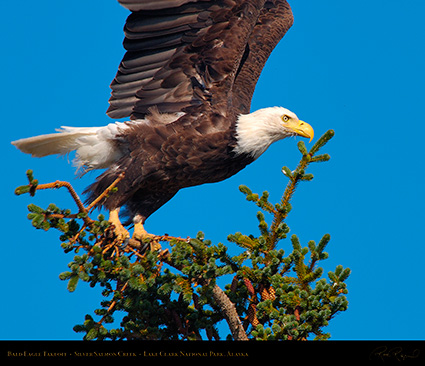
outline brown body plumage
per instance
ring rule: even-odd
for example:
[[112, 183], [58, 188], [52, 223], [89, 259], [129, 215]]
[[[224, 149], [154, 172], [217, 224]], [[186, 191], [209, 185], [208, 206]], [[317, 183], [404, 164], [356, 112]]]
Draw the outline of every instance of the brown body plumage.
[[205, 119], [197, 118], [187, 115], [170, 124], [155, 123], [155, 119], [149, 123], [137, 123], [133, 125], [123, 134], [122, 139], [118, 138], [114, 143], [127, 152], [109, 169], [97, 178], [96, 182], [87, 189], [90, 194], [89, 201], [93, 200], [103, 192], [117, 177], [121, 172], [125, 172], [125, 177], [118, 185], [118, 191], [102, 203], [107, 209], [112, 209], [126, 205], [126, 213], [131, 218], [137, 216], [143, 221], [176, 194], [181, 188], [220, 181], [233, 175], [255, 159], [245, 154], [236, 155], [233, 150], [236, 145], [235, 128], [224, 128], [229, 118], [218, 114], [209, 117], [209, 123], [205, 123]]

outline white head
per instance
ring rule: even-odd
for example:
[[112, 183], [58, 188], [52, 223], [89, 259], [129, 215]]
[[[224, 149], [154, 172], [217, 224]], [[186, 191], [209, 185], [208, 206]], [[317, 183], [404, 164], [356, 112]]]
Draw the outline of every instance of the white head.
[[237, 146], [234, 151], [238, 154], [245, 153], [250, 155], [255, 159], [259, 157], [272, 143], [290, 136], [296, 135], [313, 139], [314, 133], [313, 128], [307, 123], [302, 121], [292, 112], [282, 107], [271, 107], [269, 108], [261, 109], [249, 114], [239, 116], [236, 127], [237, 137]]

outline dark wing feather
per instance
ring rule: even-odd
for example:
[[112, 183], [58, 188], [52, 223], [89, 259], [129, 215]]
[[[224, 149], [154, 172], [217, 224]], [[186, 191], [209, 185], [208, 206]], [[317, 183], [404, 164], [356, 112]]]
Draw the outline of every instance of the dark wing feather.
[[118, 0], [121, 5], [132, 11], [148, 10], [152, 10], [168, 8], [174, 8], [179, 6], [185, 4], [198, 1], [199, 0]]
[[187, 107], [210, 103], [216, 107], [231, 100], [233, 83], [249, 37], [266, 0], [218, 0], [214, 1], [202, 0], [120, 0], [120, 3], [132, 11], [126, 22], [124, 46], [127, 51], [119, 67], [118, 73], [111, 85], [112, 93], [108, 115], [112, 118], [120, 118], [129, 116], [133, 119], [143, 118], [152, 106], [156, 106], [160, 112], [178, 112]]
[[263, 68], [268, 58], [273, 50], [289, 29], [293, 23], [293, 15], [289, 4], [284, 0], [267, 0], [258, 19], [257, 23], [250, 36], [247, 47], [236, 78], [234, 88], [238, 93], [234, 95], [233, 102], [234, 106], [243, 113], [249, 113], [252, 96], [257, 82]]

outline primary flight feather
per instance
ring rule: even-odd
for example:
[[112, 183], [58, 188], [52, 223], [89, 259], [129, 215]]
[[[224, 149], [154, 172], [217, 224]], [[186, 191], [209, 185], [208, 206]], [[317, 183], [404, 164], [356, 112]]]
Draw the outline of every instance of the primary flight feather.
[[12, 142], [20, 150], [38, 157], [54, 154], [66, 154], [75, 150], [78, 165], [85, 170], [106, 169], [87, 190], [89, 201], [94, 201], [123, 171], [126, 175], [118, 184], [118, 191], [98, 203], [111, 211], [111, 221], [118, 225], [118, 210], [125, 206], [125, 215], [143, 232], [143, 224], [148, 217], [169, 200], [182, 188], [223, 180], [235, 174], [256, 159], [275, 141], [294, 135], [313, 138], [313, 128], [299, 119], [293, 112], [281, 107], [266, 108], [250, 113], [250, 105], [255, 86], [264, 65], [271, 52], [293, 23], [292, 11], [285, 0], [118, 0], [122, 5], [131, 11], [124, 28], [125, 34], [124, 45], [126, 52], [111, 86], [112, 92], [108, 114], [112, 119], [130, 117], [129, 121], [112, 123], [106, 126], [85, 128], [63, 127], [58, 133], [28, 138]]

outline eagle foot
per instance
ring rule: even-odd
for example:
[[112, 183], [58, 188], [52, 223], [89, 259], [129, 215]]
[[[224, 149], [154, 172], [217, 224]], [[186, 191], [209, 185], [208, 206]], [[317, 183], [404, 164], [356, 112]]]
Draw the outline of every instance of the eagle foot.
[[111, 210], [109, 213], [109, 220], [108, 220], [114, 228], [114, 233], [117, 239], [120, 243], [128, 242], [130, 238], [130, 234], [129, 233], [120, 222], [118, 214], [119, 210]]
[[[148, 233], [144, 228], [142, 223], [136, 223], [134, 226], [134, 230], [133, 235], [131, 239], [131, 242], [137, 241], [142, 243], [146, 241], [150, 242], [148, 243], [150, 251], [156, 251], [161, 249], [161, 245], [159, 243], [156, 239], [156, 236]], [[148, 239], [150, 240], [145, 240]]]
[[143, 224], [141, 223], [135, 223], [134, 226], [134, 230], [133, 234], [132, 239], [140, 241], [143, 241], [148, 238], [152, 238], [155, 236], [153, 235], [148, 233], [144, 228]]
[[124, 246], [129, 245], [139, 250], [139, 252], [145, 252], [149, 248], [150, 251], [156, 251], [161, 250], [161, 246], [158, 241], [156, 236], [148, 233], [144, 228], [142, 223], [136, 223], [134, 226], [134, 231], [132, 236], [130, 238], [130, 234], [124, 227], [121, 223], [119, 217], [119, 209], [109, 211], [109, 221], [113, 227], [113, 231], [118, 242]]

